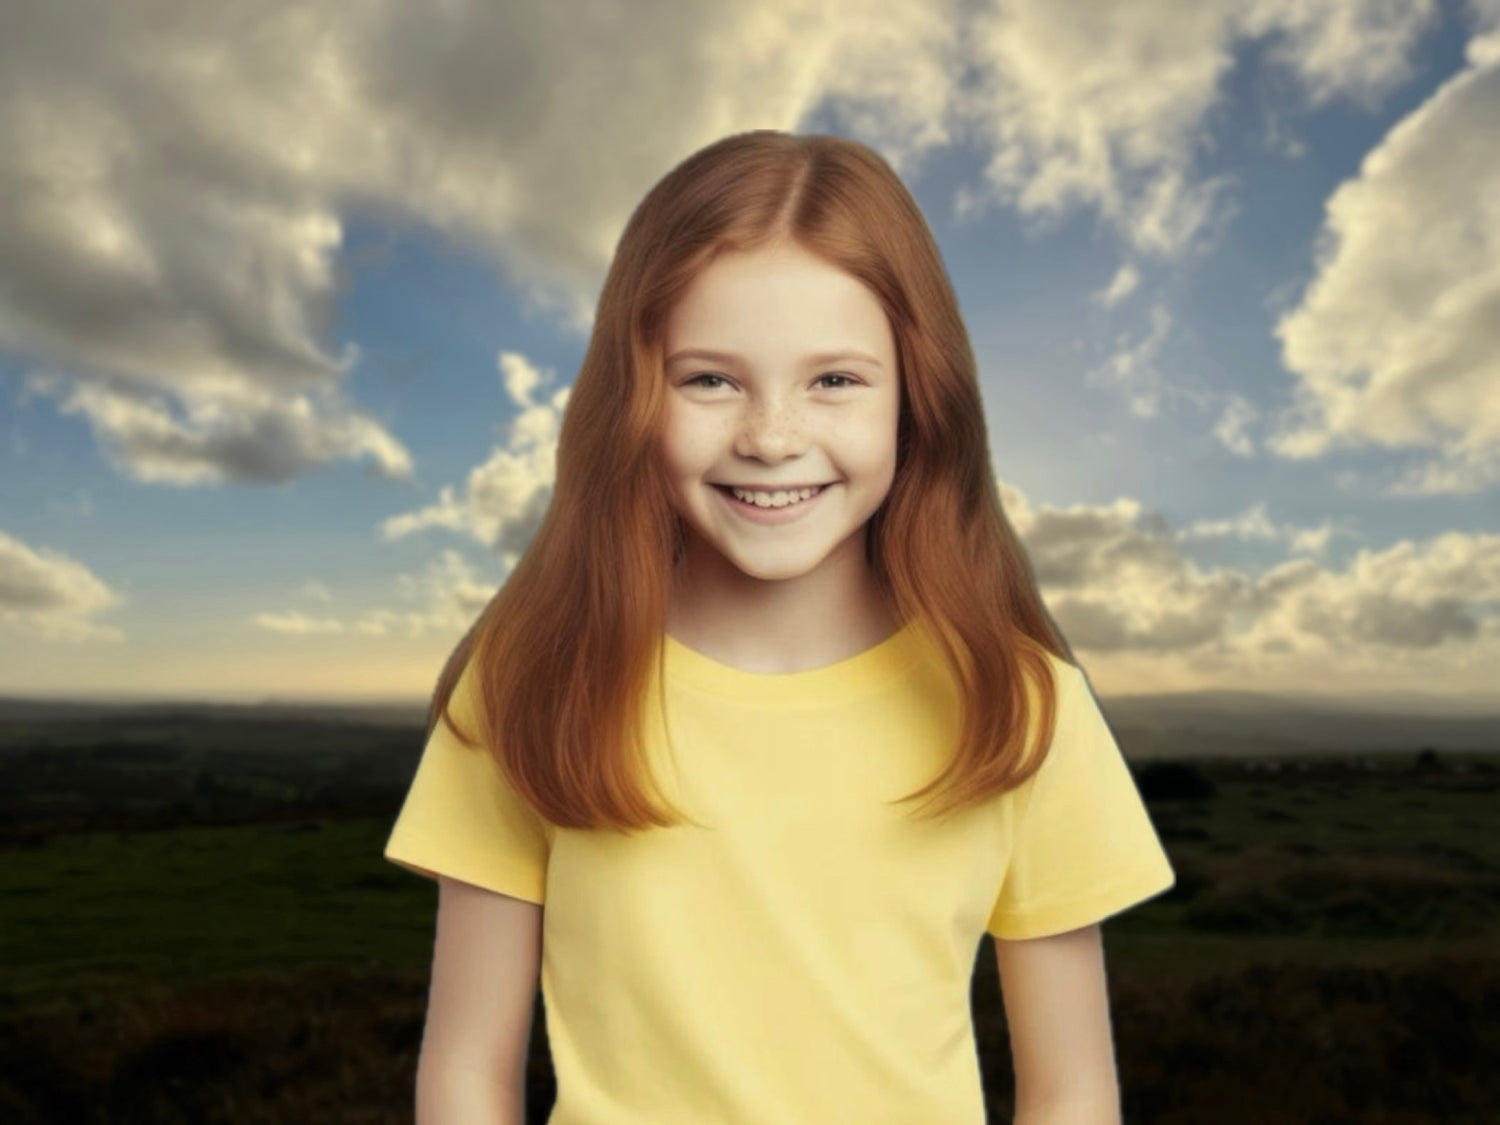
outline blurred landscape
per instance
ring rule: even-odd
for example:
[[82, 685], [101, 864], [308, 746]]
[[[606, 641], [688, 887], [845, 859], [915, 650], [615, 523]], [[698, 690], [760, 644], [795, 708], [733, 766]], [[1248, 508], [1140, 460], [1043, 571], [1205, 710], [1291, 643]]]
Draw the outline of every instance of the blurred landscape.
[[[423, 708], [68, 704], [4, 699], [0, 716], [0, 1122], [410, 1122], [436, 906], [436, 886], [386, 862], [380, 852], [421, 750]], [[1105, 924], [1113, 1022], [1127, 1122], [1411, 1122], [1500, 1120], [1500, 736], [1500, 717], [1354, 712], [1236, 693], [1101, 700], [1179, 875], [1174, 890]], [[1010, 1120], [1012, 1091], [1009, 1049], [990, 940], [982, 940], [971, 993], [990, 1119]], [[555, 1097], [542, 1001], [538, 995], [528, 1083], [528, 1120], [543, 1123]]]

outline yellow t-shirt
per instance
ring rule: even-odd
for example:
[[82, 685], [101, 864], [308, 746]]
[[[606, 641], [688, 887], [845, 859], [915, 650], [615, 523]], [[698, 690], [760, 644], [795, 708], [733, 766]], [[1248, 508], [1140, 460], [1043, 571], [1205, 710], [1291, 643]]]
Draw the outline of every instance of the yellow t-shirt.
[[[1123, 758], [1081, 672], [1056, 657], [1060, 708], [1052, 749], [1039, 772], [1016, 790], [937, 822], [910, 820], [907, 805], [886, 804], [927, 782], [957, 739], [957, 696], [933, 654], [910, 626], [847, 660], [813, 670], [782, 674], [741, 672], [665, 636], [666, 711], [648, 705], [649, 758], [670, 799], [702, 823], [625, 835], [554, 828], [510, 791], [488, 753], [466, 750], [441, 722], [427, 744], [384, 853], [389, 860], [423, 874], [439, 873], [544, 905], [541, 986], [558, 1094], [548, 1125], [819, 1125], [847, 1121], [870, 1125], [984, 1125], [985, 1114], [970, 1006], [971, 977], [983, 932], [1011, 940], [1047, 935], [1099, 922], [1172, 887], [1174, 875]], [[458, 682], [455, 711], [473, 732], [472, 664]], [[673, 736], [670, 751], [661, 738], [664, 717]]]

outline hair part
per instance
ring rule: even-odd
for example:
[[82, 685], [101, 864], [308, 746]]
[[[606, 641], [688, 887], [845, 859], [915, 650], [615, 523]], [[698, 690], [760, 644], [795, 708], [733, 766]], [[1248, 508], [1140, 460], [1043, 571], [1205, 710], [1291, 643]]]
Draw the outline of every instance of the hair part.
[[[952, 757], [929, 783], [897, 803], [928, 798], [918, 816], [938, 816], [985, 801], [1024, 782], [1040, 766], [1053, 732], [1056, 692], [1047, 652], [1072, 662], [1071, 651], [1043, 604], [1026, 554], [1002, 507], [992, 470], [974, 356], [956, 299], [926, 220], [900, 178], [875, 151], [849, 138], [759, 130], [725, 137], [686, 158], [653, 187], [629, 218], [602, 288], [593, 332], [560, 425], [555, 490], [541, 526], [523, 556], [444, 665], [428, 715], [428, 734], [442, 720], [472, 749], [481, 743], [454, 725], [447, 705], [465, 665], [476, 663], [476, 702], [487, 733], [482, 741], [519, 795], [551, 826], [624, 831], [677, 826], [683, 818], [651, 775], [641, 735], [654, 654], [659, 672], [673, 570], [685, 546], [683, 522], [670, 503], [660, 439], [667, 407], [663, 357], [667, 315], [693, 279], [720, 254], [793, 244], [859, 280], [881, 301], [896, 338], [901, 398], [895, 475], [887, 498], [867, 524], [866, 559], [900, 622], [911, 622], [942, 656], [962, 701], [962, 725]], [[1030, 716], [1026, 679], [1038, 686], [1040, 713]], [[1035, 717], [1037, 754], [1028, 755], [1025, 739]]]

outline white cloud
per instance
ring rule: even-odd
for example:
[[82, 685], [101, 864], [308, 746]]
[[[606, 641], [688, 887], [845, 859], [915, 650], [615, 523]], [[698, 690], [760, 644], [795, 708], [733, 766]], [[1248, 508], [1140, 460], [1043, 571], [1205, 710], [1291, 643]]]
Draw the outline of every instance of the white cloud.
[[253, 624], [264, 631], [299, 636], [330, 633], [337, 634], [345, 631], [344, 625], [335, 618], [314, 618], [299, 611], [280, 613], [263, 612], [253, 616]]
[[[506, 428], [503, 443], [492, 450], [484, 462], [471, 469], [461, 493], [450, 484], [440, 487], [438, 500], [419, 509], [389, 517], [378, 528], [385, 541], [408, 537], [440, 527], [477, 542], [498, 555], [503, 579], [533, 539], [552, 499], [558, 435], [571, 386], [558, 388], [540, 399], [537, 393], [555, 382], [556, 372], [540, 370], [519, 352], [503, 351], [496, 357], [502, 387], [518, 408]], [[259, 613], [250, 622], [257, 629], [291, 635], [329, 633], [381, 638], [395, 636], [410, 638], [463, 632], [491, 600], [498, 585], [478, 577], [472, 564], [458, 551], [445, 547], [420, 573], [399, 575], [395, 583], [401, 599], [418, 603], [416, 609], [369, 608], [345, 618], [314, 619], [299, 611]], [[331, 600], [321, 583], [308, 583], [303, 592]]]
[[555, 378], [550, 371], [545, 377], [520, 354], [506, 351], [497, 357], [505, 389], [520, 408], [509, 424], [504, 444], [496, 447], [483, 463], [471, 468], [461, 495], [450, 484], [441, 487], [437, 501], [416, 511], [389, 517], [379, 528], [385, 540], [401, 538], [435, 526], [465, 534], [500, 553], [507, 572], [529, 544], [546, 513], [555, 480], [557, 439], [571, 386], [562, 387], [540, 402], [533, 399], [534, 391]]
[[1122, 264], [1107, 286], [1093, 295], [1094, 300], [1106, 308], [1112, 308], [1136, 291], [1140, 283], [1140, 274], [1133, 264], [1127, 262]]
[[1190, 649], [1222, 641], [1229, 615], [1250, 603], [1254, 586], [1245, 575], [1225, 569], [1205, 573], [1183, 555], [1161, 516], [1124, 497], [1107, 506], [1032, 507], [1019, 501], [1014, 489], [1007, 489], [1006, 509], [1024, 542], [1040, 587], [1060, 627], [1077, 648], [1098, 651], [1165, 651]]
[[125, 638], [118, 628], [97, 623], [93, 618], [123, 605], [126, 600], [82, 563], [62, 553], [43, 547], [32, 547], [0, 531], [0, 630], [46, 640], [80, 641], [120, 641]]
[[1421, 545], [1405, 539], [1383, 550], [1362, 550], [1341, 573], [1330, 573], [1301, 560], [1286, 563], [1264, 576], [1260, 584], [1267, 595], [1264, 610], [1245, 639], [1246, 647], [1263, 652], [1316, 651], [1366, 664], [1406, 651], [1418, 652], [1444, 646], [1452, 652], [1454, 666], [1475, 673], [1500, 662], [1495, 646], [1500, 637], [1493, 612], [1500, 604], [1500, 536], [1447, 532]]
[[1393, 493], [1471, 493], [1500, 483], [1500, 163], [1500, 54], [1470, 42], [1470, 64], [1394, 127], [1365, 159], [1359, 175], [1342, 184], [1329, 200], [1317, 254], [1317, 272], [1300, 304], [1278, 322], [1284, 365], [1297, 378], [1293, 405], [1283, 412], [1267, 447], [1286, 457], [1316, 457], [1336, 448], [1378, 445], [1436, 452], [1393, 486]]
[[1238, 26], [1243, 34], [1270, 37], [1267, 57], [1298, 76], [1312, 106], [1320, 106], [1338, 95], [1349, 98], [1371, 111], [1378, 107], [1380, 98], [1412, 77], [1411, 51], [1414, 45], [1435, 23], [1439, 14], [1435, 0], [1242, 0], [1234, 5]]
[[[1171, 258], [1213, 240], [1215, 228], [1232, 219], [1232, 176], [1200, 177], [1194, 169], [1237, 49], [1250, 39], [1271, 38], [1270, 57], [1305, 88], [1313, 105], [1344, 95], [1367, 107], [1410, 76], [1409, 54], [1432, 23], [1432, 1], [1368, 0], [1133, 0], [1127, 3], [1100, 3], [1095, 0], [1010, 0], [985, 6], [970, 39], [982, 88], [964, 102], [973, 130], [994, 151], [985, 174], [998, 199], [1045, 224], [1079, 205], [1096, 207], [1137, 252]], [[966, 189], [958, 200], [960, 214], [975, 213], [985, 202]]]
[[990, 189], [1031, 217], [1092, 206], [1141, 252], [1176, 254], [1227, 214], [1228, 179], [1198, 177], [1193, 165], [1239, 41], [1274, 33], [1291, 72], [1321, 99], [1340, 93], [1362, 98], [1399, 80], [1422, 21], [1382, 5], [1164, 1], [1018, 0], [995, 6], [903, 0], [768, 0], [742, 5], [688, 4], [500, 5], [458, 0], [437, 7], [310, 0], [171, 5], [124, 0], [91, 6], [85, 20], [69, 5], [7, 5], [0, 17], [0, 67], [9, 91], [0, 112], [0, 346], [38, 367], [31, 387], [87, 417], [110, 460], [135, 480], [177, 484], [287, 480], [330, 460], [365, 458], [386, 478], [410, 477], [412, 459], [398, 440], [341, 393], [360, 350], [329, 338], [343, 279], [337, 259], [351, 211], [424, 226], [500, 264], [528, 314], [544, 309], [586, 332], [600, 276], [630, 209], [662, 171], [712, 138], [760, 126], [794, 129], [815, 110], [832, 112], [903, 171], [965, 130], [992, 146]]
[[1001, 483], [1002, 502], [1027, 551], [1047, 606], [1072, 645], [1119, 690], [1156, 686], [1221, 687], [1249, 681], [1266, 690], [1305, 689], [1310, 682], [1330, 691], [1410, 688], [1426, 684], [1456, 692], [1490, 692], [1500, 658], [1500, 536], [1449, 531], [1420, 544], [1406, 539], [1380, 549], [1364, 548], [1341, 567], [1325, 566], [1310, 558], [1291, 558], [1258, 575], [1225, 566], [1204, 570], [1183, 553], [1189, 540], [1219, 534], [1284, 541], [1294, 550], [1314, 549], [1337, 529], [1276, 526], [1259, 504], [1231, 521], [1201, 521], [1174, 532], [1161, 515], [1126, 497], [1107, 505], [1032, 506], [1018, 490]]
[[1213, 435], [1231, 452], [1240, 457], [1251, 457], [1254, 453], [1253, 442], [1245, 431], [1247, 425], [1259, 417], [1259, 412], [1253, 404], [1239, 394], [1230, 394], [1220, 417], [1213, 427]]
[[1132, 414], [1144, 418], [1156, 417], [1160, 412], [1162, 399], [1169, 393], [1189, 394], [1185, 389], [1170, 383], [1158, 366], [1158, 356], [1172, 326], [1172, 317], [1164, 305], [1156, 304], [1150, 311], [1151, 326], [1145, 334], [1132, 342], [1125, 333], [1118, 338], [1115, 350], [1103, 363], [1085, 373], [1085, 385], [1113, 390], [1123, 395]]
[[410, 457], [393, 435], [339, 393], [360, 352], [330, 340], [346, 214], [358, 209], [390, 223], [417, 222], [496, 260], [517, 285], [525, 311], [553, 310], [575, 329], [586, 330], [599, 277], [631, 207], [663, 170], [718, 134], [771, 124], [789, 129], [819, 102], [836, 104], [896, 163], [944, 141], [957, 27], [942, 7], [913, 0], [792, 0], [735, 7], [707, 4], [494, 5], [473, 0], [432, 6], [311, 0], [174, 5], [122, 0], [90, 6], [88, 19], [66, 5], [8, 5], [0, 19], [0, 69], [9, 92], [0, 109], [0, 347], [41, 367], [31, 391], [59, 397], [87, 417], [115, 465], [137, 480], [187, 485], [234, 479], [275, 482], [306, 473], [322, 461], [368, 457], [384, 477], [410, 476]]
[[[1205, 569], [1186, 554], [1194, 540], [1227, 537], [1284, 544], [1290, 553], [1324, 554], [1333, 535], [1349, 533], [1326, 521], [1312, 528], [1274, 522], [1262, 502], [1227, 520], [1196, 520], [1178, 529], [1133, 498], [1122, 497], [1107, 505], [1035, 506], [1016, 487], [997, 481], [1005, 511], [1021, 538], [1048, 608], [1073, 647], [1118, 691], [1162, 686], [1225, 687], [1252, 681], [1263, 690], [1302, 689], [1314, 682], [1329, 691], [1365, 691], [1428, 684], [1458, 693], [1492, 691], [1492, 669], [1500, 662], [1500, 536], [1450, 532], [1421, 543], [1403, 540], [1381, 549], [1364, 548], [1338, 567], [1310, 558], [1289, 558], [1258, 574], [1226, 565]], [[479, 578], [465, 557], [447, 548], [420, 573], [399, 578], [398, 593], [413, 609], [371, 608], [349, 619], [314, 619], [298, 612], [259, 615], [258, 627], [287, 634], [339, 633], [375, 637], [461, 634], [491, 599], [499, 583]]]
[[298, 611], [257, 613], [248, 623], [257, 630], [292, 637], [324, 635], [407, 639], [460, 634], [469, 627], [494, 595], [498, 584], [486, 582], [477, 577], [473, 567], [457, 552], [446, 548], [420, 573], [398, 575], [397, 588], [400, 597], [418, 604], [414, 609], [369, 608], [348, 618], [312, 616]]
[[[187, 486], [232, 481], [280, 484], [335, 458], [370, 455], [382, 476], [409, 477], [412, 463], [407, 450], [377, 423], [343, 404], [332, 388], [317, 388], [305, 394], [274, 394], [247, 381], [216, 394], [185, 396], [135, 388], [114, 380], [66, 380], [52, 372], [34, 372], [25, 380], [25, 393], [54, 395], [61, 414], [82, 416], [88, 421], [104, 457], [122, 474], [139, 482]], [[174, 410], [174, 397], [183, 415]]]
[[1350, 534], [1344, 529], [1338, 528], [1326, 520], [1314, 527], [1301, 527], [1290, 524], [1278, 524], [1269, 517], [1266, 501], [1258, 501], [1237, 515], [1226, 519], [1203, 519], [1192, 521], [1175, 534], [1179, 541], [1215, 538], [1234, 538], [1246, 541], [1256, 540], [1284, 542], [1293, 553], [1323, 554], [1335, 534]]

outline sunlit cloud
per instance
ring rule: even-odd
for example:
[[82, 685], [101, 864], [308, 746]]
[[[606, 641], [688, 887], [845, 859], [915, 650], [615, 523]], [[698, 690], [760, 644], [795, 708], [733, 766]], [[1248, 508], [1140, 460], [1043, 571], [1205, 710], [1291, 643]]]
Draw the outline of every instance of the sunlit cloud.
[[1131, 263], [1123, 263], [1107, 286], [1093, 295], [1093, 299], [1105, 308], [1112, 308], [1127, 298], [1138, 289], [1141, 280], [1139, 272]]
[[494, 448], [484, 462], [471, 469], [461, 490], [444, 484], [436, 501], [417, 510], [387, 518], [379, 528], [381, 536], [390, 541], [432, 528], [443, 528], [475, 540], [499, 553], [508, 571], [532, 539], [547, 511], [555, 478], [557, 438], [571, 387], [563, 387], [539, 401], [533, 397], [543, 384], [552, 382], [551, 372], [544, 376], [519, 353], [502, 352], [498, 358], [504, 389], [519, 409], [507, 426], [504, 442]]
[[[1003, 205], [1033, 220], [1091, 207], [1138, 253], [1176, 256], [1232, 211], [1233, 182], [1197, 174], [1196, 152], [1238, 45], [1264, 37], [1314, 105], [1341, 95], [1367, 104], [1404, 79], [1434, 6], [1343, 3], [1020, 0], [989, 6], [902, 0], [768, 0], [743, 6], [638, 4], [623, 21], [615, 8], [450, 3], [437, 12], [387, 1], [353, 6], [323, 0], [183, 8], [126, 0], [99, 7], [85, 26], [63, 5], [28, 5], [7, 15], [0, 65], [13, 92], [0, 109], [0, 346], [33, 366], [27, 388], [86, 420], [112, 466], [134, 481], [180, 486], [288, 481], [335, 460], [366, 460], [385, 479], [409, 479], [414, 465], [402, 441], [344, 394], [360, 343], [330, 341], [347, 215], [356, 207], [460, 241], [499, 264], [527, 314], [554, 313], [569, 332], [586, 333], [598, 280], [630, 209], [661, 170], [718, 135], [758, 127], [791, 128], [820, 106], [836, 107], [856, 133], [911, 175], [927, 155], [966, 137], [989, 150], [984, 181], [961, 189], [959, 211]], [[1111, 285], [1111, 305], [1129, 293], [1128, 273]]]
[[1468, 44], [1469, 64], [1390, 130], [1353, 177], [1329, 198], [1317, 253], [1317, 270], [1301, 302], [1276, 325], [1285, 367], [1295, 376], [1294, 403], [1280, 415], [1266, 447], [1283, 457], [1315, 458], [1336, 449], [1378, 446], [1428, 453], [1390, 487], [1392, 494], [1471, 493], [1500, 484], [1500, 172], [1500, 45], [1500, 32]]
[[125, 599], [83, 563], [57, 550], [30, 546], [0, 530], [0, 630], [18, 636], [69, 642], [122, 641], [125, 635], [118, 628], [98, 622], [96, 617], [125, 605]]
[[1453, 690], [1486, 691], [1494, 688], [1490, 670], [1500, 665], [1500, 536], [1447, 531], [1424, 542], [1402, 540], [1381, 549], [1363, 548], [1341, 566], [1324, 565], [1310, 558], [1289, 558], [1257, 573], [1227, 565], [1202, 569], [1185, 551], [1194, 539], [1223, 535], [1284, 541], [1293, 551], [1311, 551], [1338, 529], [1280, 527], [1258, 506], [1222, 527], [1200, 522], [1175, 532], [1161, 515], [1126, 497], [1104, 506], [1033, 507], [1017, 489], [1001, 484], [1003, 503], [1025, 545], [1049, 608], [1072, 645], [1098, 659], [1125, 681], [1139, 675], [1148, 659], [1178, 683], [1221, 682], [1244, 676], [1265, 687], [1295, 687], [1315, 673], [1327, 689], [1441, 682]]

